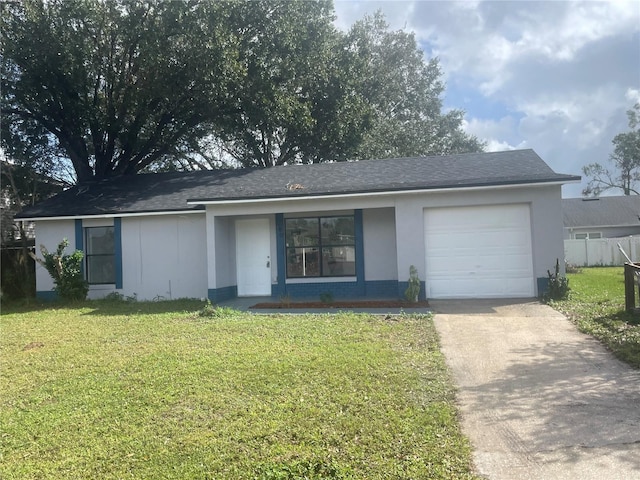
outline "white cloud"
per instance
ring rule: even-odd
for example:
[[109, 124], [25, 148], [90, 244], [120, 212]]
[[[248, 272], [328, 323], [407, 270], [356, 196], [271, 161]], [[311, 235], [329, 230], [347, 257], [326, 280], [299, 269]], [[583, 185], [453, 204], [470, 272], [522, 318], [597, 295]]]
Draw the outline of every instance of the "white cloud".
[[483, 139], [487, 142], [486, 150], [490, 152], [530, 148], [526, 141], [523, 141], [510, 143], [509, 139], [515, 138], [517, 131], [519, 122], [516, 118], [509, 116], [505, 116], [498, 120], [473, 118], [469, 120], [465, 119], [463, 122], [463, 127], [464, 131]]
[[640, 90], [638, 89], [629, 88], [626, 93], [625, 96], [630, 102], [636, 103], [640, 102]]
[[[583, 165], [594, 162], [606, 163], [612, 147], [611, 140], [616, 134], [627, 130], [626, 110], [640, 100], [640, 4], [636, 1], [582, 1], [560, 2], [478, 1], [472, 2], [410, 1], [365, 2], [336, 0], [338, 26], [345, 28], [365, 14], [382, 9], [392, 29], [412, 30], [429, 56], [438, 56], [448, 85], [447, 102], [450, 107], [461, 107], [468, 110], [464, 130], [488, 141], [488, 149], [533, 148], [556, 170], [565, 173], [579, 174]], [[580, 195], [581, 185], [573, 185], [564, 192], [572, 196]]]

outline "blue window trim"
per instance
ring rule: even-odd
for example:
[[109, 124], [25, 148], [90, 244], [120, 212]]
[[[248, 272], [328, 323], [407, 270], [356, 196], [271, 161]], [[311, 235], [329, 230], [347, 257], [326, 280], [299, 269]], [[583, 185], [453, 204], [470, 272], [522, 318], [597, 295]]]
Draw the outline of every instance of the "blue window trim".
[[[121, 223], [122, 219], [119, 217], [114, 217], [114, 240], [115, 284], [115, 289], [122, 289], [123, 287], [122, 236], [122, 228]], [[75, 249], [85, 253], [84, 244], [84, 232], [82, 219], [75, 219]], [[81, 266], [83, 274], [85, 270], [83, 261], [82, 266]]]
[[286, 260], [285, 256], [286, 252], [285, 239], [285, 227], [284, 214], [279, 213], [275, 215], [276, 225], [276, 238], [277, 260], [277, 292], [272, 290], [272, 294], [283, 295], [286, 293]]
[[356, 282], [357, 288], [362, 296], [365, 292], [365, 280], [364, 257], [363, 223], [363, 213], [362, 209], [355, 209], [354, 212], [355, 246], [356, 264]]
[[[285, 223], [284, 214], [280, 213], [275, 215], [276, 225], [276, 238], [278, 281], [277, 285], [272, 288], [272, 296], [284, 295], [290, 290], [295, 291], [305, 289], [304, 284], [286, 284], [286, 255], [285, 232]], [[366, 293], [365, 281], [364, 252], [363, 219], [363, 209], [354, 209], [354, 231], [355, 235], [356, 275], [355, 290], [349, 290], [351, 296], [360, 296]], [[316, 288], [320, 288], [327, 291], [331, 289], [331, 283], [321, 283], [314, 287], [315, 284], [307, 284], [309, 289]], [[343, 282], [335, 282], [342, 287], [347, 284]]]
[[114, 251], [115, 273], [115, 289], [123, 289], [123, 278], [122, 257], [121, 220], [122, 220], [120, 217], [114, 218]]
[[[84, 252], [84, 237], [83, 224], [82, 219], [75, 219], [75, 250], [78, 250]], [[81, 264], [81, 271], [84, 276], [85, 269], [84, 260]]]

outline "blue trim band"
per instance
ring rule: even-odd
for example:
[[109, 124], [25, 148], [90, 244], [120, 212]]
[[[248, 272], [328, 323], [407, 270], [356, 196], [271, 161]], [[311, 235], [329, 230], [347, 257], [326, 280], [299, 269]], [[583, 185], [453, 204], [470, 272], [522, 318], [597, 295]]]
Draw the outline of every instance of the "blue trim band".
[[[364, 281], [364, 293], [358, 281], [340, 282], [342, 281], [328, 282], [298, 283], [291, 283], [286, 285], [286, 292], [292, 298], [312, 298], [317, 299], [322, 294], [329, 293], [335, 298], [362, 298], [385, 299], [402, 299], [409, 282], [399, 282], [395, 280]], [[421, 282], [421, 287], [420, 299], [425, 300], [425, 287], [424, 282]], [[274, 284], [273, 297], [277, 298]]]
[[361, 296], [359, 282], [342, 282], [338, 281], [336, 282], [302, 283], [286, 284], [286, 291], [289, 296], [293, 298], [312, 298], [316, 299], [323, 294], [330, 294], [335, 298], [355, 298]]
[[547, 277], [539, 277], [536, 279], [537, 287], [537, 291], [538, 297], [542, 297], [547, 291], [549, 287], [549, 278]]
[[120, 217], [114, 218], [114, 240], [115, 284], [115, 289], [123, 289], [123, 274], [122, 251], [122, 240], [121, 236], [122, 228], [121, 224], [122, 220]]
[[214, 289], [208, 289], [208, 299], [214, 304], [221, 301], [232, 299], [237, 297], [237, 286], [230, 286]]
[[365, 297], [378, 298], [397, 298], [399, 289], [397, 280], [376, 280], [374, 281], [365, 281]]
[[54, 301], [58, 300], [58, 296], [56, 292], [52, 290], [53, 291], [36, 291], [36, 297], [38, 300], [47, 301]]

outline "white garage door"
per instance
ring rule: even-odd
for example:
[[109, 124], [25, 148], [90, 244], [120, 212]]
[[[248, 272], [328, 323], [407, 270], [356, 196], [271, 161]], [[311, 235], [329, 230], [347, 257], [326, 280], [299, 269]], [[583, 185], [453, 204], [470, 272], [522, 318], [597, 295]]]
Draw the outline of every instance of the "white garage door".
[[483, 206], [426, 209], [424, 213], [427, 297], [432, 298], [481, 298], [534, 297], [534, 286], [529, 205], [524, 204]]

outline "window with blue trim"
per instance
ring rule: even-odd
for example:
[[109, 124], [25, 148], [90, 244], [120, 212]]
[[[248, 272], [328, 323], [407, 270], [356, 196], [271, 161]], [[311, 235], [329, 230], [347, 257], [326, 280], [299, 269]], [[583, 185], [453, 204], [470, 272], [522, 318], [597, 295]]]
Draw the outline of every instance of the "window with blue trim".
[[104, 227], [95, 227], [85, 228], [85, 268], [87, 280], [89, 284], [114, 284], [116, 279], [115, 276], [115, 253], [114, 230], [114, 226], [108, 226]]
[[325, 277], [354, 276], [356, 267], [355, 228], [354, 216], [343, 216], [291, 218], [285, 220], [286, 262], [287, 278]]

